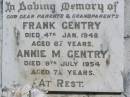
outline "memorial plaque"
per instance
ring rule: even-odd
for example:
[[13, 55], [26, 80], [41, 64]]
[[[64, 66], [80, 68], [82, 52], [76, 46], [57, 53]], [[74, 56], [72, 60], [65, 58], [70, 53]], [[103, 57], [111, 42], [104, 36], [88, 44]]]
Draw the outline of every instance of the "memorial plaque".
[[13, 83], [17, 83], [21, 86], [28, 85], [34, 86], [42, 90], [52, 91], [61, 92], [59, 91], [72, 92], [123, 92], [123, 80], [122, 75], [124, 60], [124, 47], [123, 43], [124, 23], [124, 1], [122, 0], [70, 0], [4, 0], [3, 5], [3, 52], [2, 65], [3, 75], [2, 79], [3, 83], [3, 87], [11, 87]]

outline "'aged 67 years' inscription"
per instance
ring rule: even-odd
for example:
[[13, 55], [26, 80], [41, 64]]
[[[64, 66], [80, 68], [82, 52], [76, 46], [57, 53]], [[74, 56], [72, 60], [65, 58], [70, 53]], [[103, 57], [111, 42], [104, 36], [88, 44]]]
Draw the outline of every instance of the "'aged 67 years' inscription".
[[123, 0], [71, 0], [4, 0], [3, 5], [4, 5], [3, 14], [3, 51], [3, 62], [2, 60], [3, 76], [2, 78], [3, 82], [3, 87], [11, 87], [15, 83], [20, 84], [18, 85], [23, 86], [27, 84], [33, 87], [43, 90], [61, 92], [59, 91], [74, 92], [123, 92], [123, 80], [122, 75], [124, 60], [124, 56], [123, 35], [124, 29], [123, 25], [124, 11], [124, 5]]

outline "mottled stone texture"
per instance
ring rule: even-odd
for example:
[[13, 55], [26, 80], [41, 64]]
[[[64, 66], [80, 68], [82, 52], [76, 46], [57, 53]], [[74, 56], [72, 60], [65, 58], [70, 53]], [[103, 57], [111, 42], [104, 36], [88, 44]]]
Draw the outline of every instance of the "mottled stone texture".
[[[2, 50], [1, 48], [2, 46], [2, 0], [0, 0], [0, 68], [1, 66], [2, 61], [1, 63], [1, 58], [2, 52], [1, 54]], [[1, 79], [0, 81], [0, 87], [1, 85]], [[0, 74], [1, 72], [1, 67], [0, 69]], [[1, 78], [1, 73], [0, 75], [0, 80]]]
[[[48, 97], [130, 97], [130, 0], [125, 0], [125, 34], [124, 39], [125, 37], [125, 44], [124, 42], [125, 46], [125, 57], [126, 55], [125, 62], [125, 69], [123, 74], [124, 80], [124, 86], [125, 92], [120, 95], [121, 94], [83, 94], [85, 95], [79, 94], [54, 94], [56, 95], [52, 94], [48, 95]], [[1, 46], [2, 44], [2, 0], [0, 0], [0, 48], [3, 46]], [[0, 66], [1, 64], [1, 48], [0, 50]], [[0, 73], [0, 77], [1, 79], [1, 74]], [[1, 84], [1, 80], [0, 81], [0, 86]], [[0, 71], [1, 73], [1, 68]]]
[[125, 0], [125, 58], [126, 56], [125, 60], [126, 59], [125, 63], [126, 61], [125, 66], [125, 71], [124, 69], [126, 76], [124, 76], [124, 81], [125, 95], [126, 93], [127, 97], [130, 97], [130, 0]]

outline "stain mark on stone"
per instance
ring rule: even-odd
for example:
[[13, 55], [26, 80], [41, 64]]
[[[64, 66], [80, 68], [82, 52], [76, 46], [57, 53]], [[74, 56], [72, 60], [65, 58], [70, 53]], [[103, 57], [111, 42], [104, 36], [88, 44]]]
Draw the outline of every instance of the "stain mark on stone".
[[20, 42], [19, 43], [20, 39], [20, 31], [15, 27], [14, 26], [14, 30], [16, 41], [16, 45], [19, 46]]
[[129, 39], [130, 37], [130, 35], [126, 34], [128, 35], [124, 36], [124, 39]]
[[106, 65], [109, 66], [110, 64], [110, 59], [111, 57], [109, 53], [107, 60], [106, 58]]
[[31, 97], [31, 89], [29, 92], [29, 97]]
[[1, 11], [0, 12], [3, 13], [3, 0], [0, 0], [0, 7]]
[[126, 92], [127, 88], [127, 73], [126, 75], [125, 71], [121, 71], [121, 74], [123, 79], [123, 83], [124, 93]]
[[1, 97], [6, 97], [8, 94], [9, 89], [6, 87], [5, 87], [1, 89], [2, 92]]

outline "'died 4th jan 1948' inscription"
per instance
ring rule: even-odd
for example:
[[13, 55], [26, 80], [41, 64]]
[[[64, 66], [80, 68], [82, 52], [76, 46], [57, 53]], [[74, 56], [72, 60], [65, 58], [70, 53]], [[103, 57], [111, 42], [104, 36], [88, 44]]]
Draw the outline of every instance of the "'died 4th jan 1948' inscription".
[[100, 1], [82, 0], [75, 1], [69, 0], [36, 0], [38, 1], [30, 0], [25, 1], [23, 0], [5, 0], [3, 3], [4, 6], [3, 11], [4, 18], [3, 16], [3, 59], [2, 63], [3, 71], [3, 86], [11, 87], [14, 81], [22, 86], [26, 84], [38, 86], [41, 89], [44, 89], [50, 91], [62, 91], [85, 92], [123, 92], [123, 80], [121, 74], [123, 70], [123, 29], [123, 16], [124, 18], [123, 9], [123, 0], [98, 0]]

